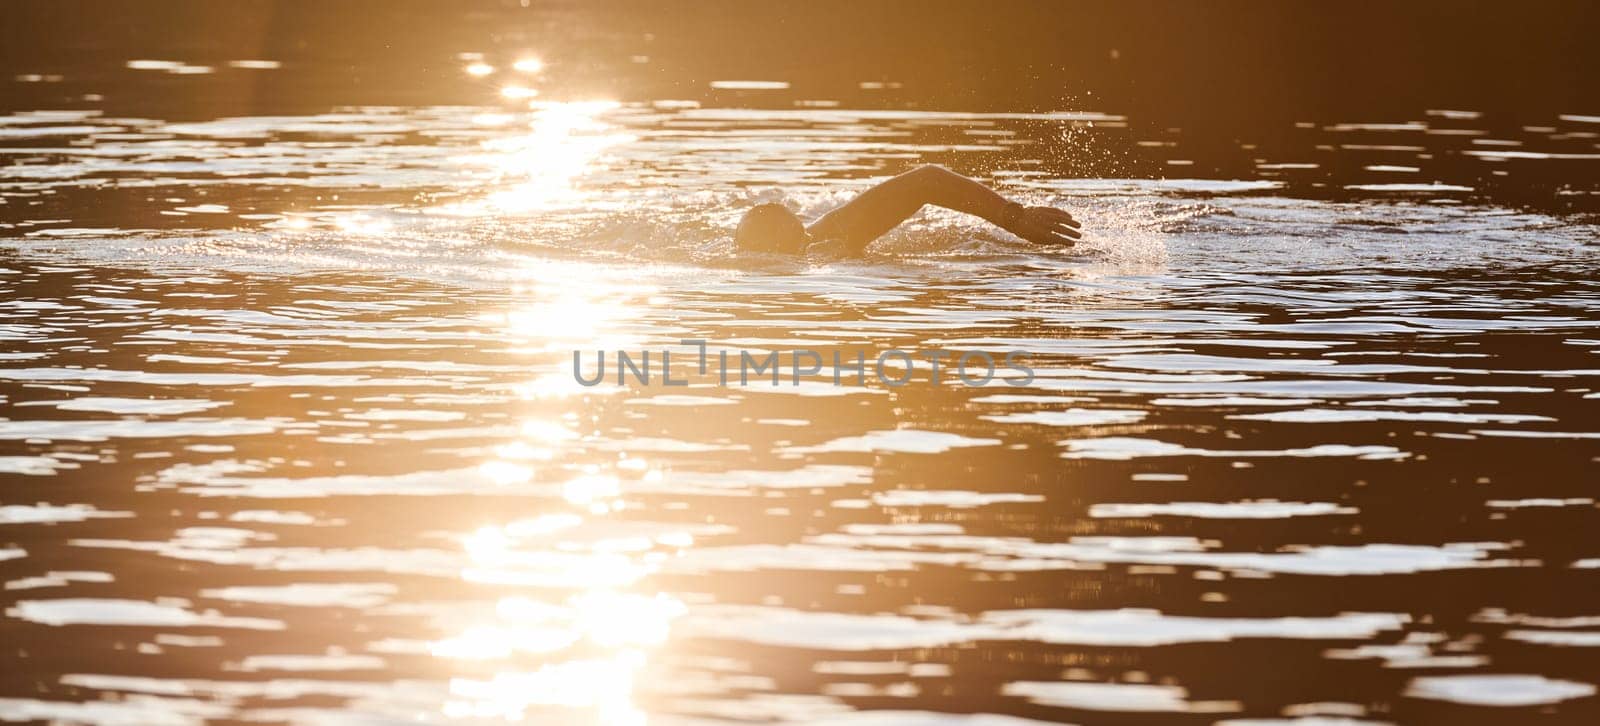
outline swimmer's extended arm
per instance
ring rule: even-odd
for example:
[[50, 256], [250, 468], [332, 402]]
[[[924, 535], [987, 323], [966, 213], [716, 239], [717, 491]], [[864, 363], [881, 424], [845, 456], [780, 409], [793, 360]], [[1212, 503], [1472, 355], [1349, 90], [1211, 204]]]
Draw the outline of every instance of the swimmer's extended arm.
[[925, 205], [931, 204], [980, 217], [1018, 236], [1038, 244], [1071, 245], [1082, 237], [1077, 223], [1067, 212], [1050, 207], [1028, 207], [1008, 200], [979, 182], [934, 165], [927, 165], [899, 175], [868, 189], [846, 204], [830, 212], [810, 225], [807, 230], [817, 239], [839, 239], [858, 251], [917, 212]]

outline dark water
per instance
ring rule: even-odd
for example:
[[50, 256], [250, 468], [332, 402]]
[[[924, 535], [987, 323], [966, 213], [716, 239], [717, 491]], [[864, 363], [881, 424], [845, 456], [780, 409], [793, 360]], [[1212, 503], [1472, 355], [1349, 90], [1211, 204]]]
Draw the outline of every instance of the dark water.
[[[1544, 76], [1520, 90], [1476, 89], [1421, 59], [1443, 101], [1376, 89], [1332, 115], [1278, 98], [1223, 131], [1180, 102], [1163, 109], [1128, 101], [1155, 76], [1061, 61], [1043, 76], [1084, 68], [1081, 97], [1006, 107], [991, 85], [1050, 53], [1020, 50], [973, 65], [956, 5], [900, 15], [921, 41], [958, 49], [915, 76], [857, 31], [823, 37], [823, 68], [790, 75], [732, 27], [627, 5], [474, 6], [460, 11], [243, 3], [230, 23], [201, 6], [148, 5], [67, 23], [65, 11], [28, 4], [9, 10], [8, 116], [0, 117], [0, 661], [0, 720], [103, 724], [290, 723], [812, 724], [1593, 723], [1600, 714], [1599, 416], [1600, 291], [1594, 210], [1600, 114]], [[1090, 236], [1075, 254], [1042, 251], [955, 215], [927, 212], [856, 260], [737, 260], [727, 232], [750, 203], [778, 200], [817, 215], [881, 176], [929, 161], [983, 177], [1014, 197], [1073, 210]], [[970, 386], [919, 363], [904, 387], [817, 374], [743, 386], [674, 367], [690, 385], [574, 382], [572, 352], [689, 350], [685, 338], [725, 351], [867, 355], [892, 349], [1022, 355], [1034, 374]], [[1190, 9], [1149, 21], [1020, 5], [985, 18], [1014, 34], [1039, 35], [1038, 21], [1077, 22], [1091, 50], [1178, 23]], [[1508, 36], [1549, 29], [1524, 62], [1555, 66], [1586, 9], [1550, 4], [1502, 22]], [[1256, 16], [1231, 5], [1207, 21], [1247, 39], [1275, 36], [1304, 9]], [[1419, 24], [1419, 45], [1454, 50], [1496, 17]], [[890, 23], [882, 9], [783, 16], [808, 39], [827, 18]], [[1182, 73], [1218, 73], [1261, 52], [1217, 43], [1220, 54]], [[1290, 77], [1331, 65], [1317, 48], [1281, 50]], [[1240, 69], [1240, 89], [1269, 82]]]

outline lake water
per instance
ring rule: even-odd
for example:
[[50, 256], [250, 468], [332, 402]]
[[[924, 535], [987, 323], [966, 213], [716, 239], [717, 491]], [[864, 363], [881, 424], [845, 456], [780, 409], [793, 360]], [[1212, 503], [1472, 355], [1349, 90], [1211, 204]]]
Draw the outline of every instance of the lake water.
[[[1574, 112], [1512, 125], [1473, 110], [1423, 108], [1386, 120], [1291, 122], [1272, 144], [1201, 138], [1111, 109], [957, 112], [816, 98], [772, 84], [722, 83], [704, 92], [618, 101], [484, 93], [477, 104], [340, 106], [290, 113], [228, 115], [44, 104], [0, 118], [0, 487], [0, 720], [106, 724], [288, 723], [811, 724], [1010, 726], [1031, 723], [1591, 723], [1600, 716], [1600, 508], [1600, 265], [1593, 183], [1600, 119]], [[928, 161], [985, 178], [1016, 198], [1071, 209], [1089, 238], [1073, 253], [1037, 249], [958, 216], [928, 211], [857, 259], [738, 259], [726, 239], [743, 208], [767, 200], [819, 215], [876, 179]], [[869, 361], [886, 349], [1018, 356], [1033, 372], [971, 385], [917, 362], [902, 387], [878, 381]], [[572, 356], [670, 350], [686, 385], [575, 382]], [[113, 72], [182, 98], [186, 80], [282, 72], [268, 63], [198, 66], [128, 56]], [[737, 355], [781, 352], [782, 378], [741, 384], [697, 371], [688, 339]], [[459, 58], [461, 83], [538, 90], [540, 76], [493, 56]], [[794, 349], [869, 359], [867, 380], [790, 370]]]

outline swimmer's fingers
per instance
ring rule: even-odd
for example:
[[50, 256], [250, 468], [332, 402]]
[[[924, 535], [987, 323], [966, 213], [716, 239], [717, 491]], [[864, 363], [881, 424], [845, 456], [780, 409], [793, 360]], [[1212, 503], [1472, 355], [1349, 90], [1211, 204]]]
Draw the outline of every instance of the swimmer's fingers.
[[1081, 240], [1082, 236], [1082, 232], [1080, 228], [1062, 223], [1055, 223], [1047, 226], [1047, 230], [1053, 235], [1067, 239], [1069, 244]]
[[1083, 237], [1077, 222], [1066, 212], [1050, 207], [1036, 207], [1025, 208], [1024, 213], [1020, 214], [1009, 230], [1030, 242], [1036, 244], [1058, 246], [1071, 246]]
[[1058, 246], [1073, 246], [1080, 238], [1080, 233], [1070, 232], [1060, 227], [1040, 229], [1036, 234], [1028, 236], [1029, 241], [1039, 244]]
[[1046, 221], [1051, 223], [1062, 224], [1073, 228], [1077, 228], [1081, 225], [1067, 212], [1058, 208], [1041, 206], [1039, 207], [1033, 207], [1034, 213]]

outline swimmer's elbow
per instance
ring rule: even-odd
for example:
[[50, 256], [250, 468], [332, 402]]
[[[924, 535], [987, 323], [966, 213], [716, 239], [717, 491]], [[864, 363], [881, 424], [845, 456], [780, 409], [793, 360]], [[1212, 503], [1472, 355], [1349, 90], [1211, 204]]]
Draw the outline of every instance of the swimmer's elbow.
[[943, 187], [948, 186], [953, 178], [958, 178], [957, 174], [942, 166], [935, 164], [925, 164], [903, 173], [896, 179], [898, 187], [920, 200], [930, 196], [934, 192]]
[[957, 176], [954, 172], [943, 166], [936, 164], [924, 164], [906, 173], [906, 176], [920, 180], [930, 181]]

